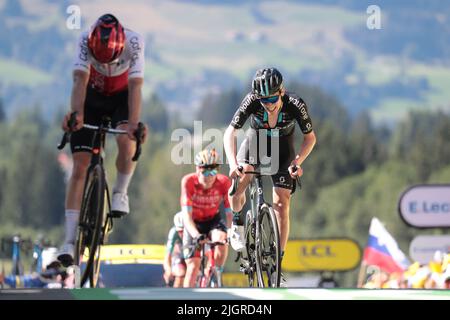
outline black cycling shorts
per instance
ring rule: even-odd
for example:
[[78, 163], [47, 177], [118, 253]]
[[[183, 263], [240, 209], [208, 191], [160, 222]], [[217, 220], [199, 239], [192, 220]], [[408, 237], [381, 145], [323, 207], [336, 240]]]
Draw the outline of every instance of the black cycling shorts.
[[[84, 124], [97, 125], [102, 124], [104, 117], [110, 118], [112, 127], [115, 128], [119, 125], [128, 122], [128, 89], [111, 96], [105, 96], [88, 86], [87, 89], [84, 107]], [[71, 149], [72, 153], [86, 151], [84, 152], [89, 152], [92, 150], [94, 131], [83, 128], [82, 129], [71, 134]]]
[[[294, 134], [279, 137], [275, 136], [267, 136], [267, 130], [261, 129], [257, 131], [253, 129], [249, 129], [246, 134], [246, 136], [239, 149], [237, 156], [237, 160], [239, 164], [249, 164], [260, 170], [267, 170], [267, 172], [274, 172], [271, 176], [274, 187], [278, 187], [288, 189], [293, 193], [295, 192], [295, 182], [287, 171], [291, 163], [295, 159], [294, 138]], [[278, 143], [278, 154], [272, 155], [272, 144]], [[274, 151], [275, 153], [277, 150], [274, 144]], [[265, 162], [261, 163], [261, 158], [263, 158]], [[271, 161], [265, 161], [269, 159]]]
[[[202, 222], [194, 221], [197, 229], [200, 234], [204, 234], [209, 235], [212, 230], [217, 229], [222, 231], [227, 232], [227, 228], [225, 223], [221, 216], [218, 212], [211, 220], [203, 221]], [[190, 235], [186, 228], [183, 234], [183, 255], [185, 259], [189, 259], [195, 257], [200, 257], [200, 250], [195, 248], [194, 238]]]

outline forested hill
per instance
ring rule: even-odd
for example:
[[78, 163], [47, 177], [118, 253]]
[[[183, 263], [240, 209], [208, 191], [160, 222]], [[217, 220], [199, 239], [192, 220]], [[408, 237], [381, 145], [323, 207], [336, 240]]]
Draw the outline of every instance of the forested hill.
[[[0, 0], [0, 94], [3, 98], [6, 114], [11, 114], [23, 108], [41, 107], [49, 119], [60, 109], [67, 107], [70, 92], [71, 70], [76, 39], [80, 32], [88, 28], [98, 16], [108, 11], [117, 15], [125, 25], [142, 34], [146, 42], [146, 69], [145, 96], [157, 91], [167, 105], [170, 116], [182, 110], [190, 110], [185, 119], [189, 122], [205, 96], [234, 88], [246, 87], [256, 68], [267, 65], [278, 66], [287, 79], [318, 86], [339, 98], [352, 117], [365, 110], [377, 124], [393, 123], [405, 117], [409, 110], [450, 110], [450, 95], [445, 84], [450, 83], [449, 2], [444, 0], [377, 1], [381, 16], [381, 29], [369, 30], [366, 24], [369, 15], [366, 11], [371, 2], [357, 0], [247, 1], [187, 1], [165, 0], [106, 1]], [[66, 24], [72, 11], [66, 11], [70, 5], [78, 5], [81, 15], [81, 29], [68, 29]]]

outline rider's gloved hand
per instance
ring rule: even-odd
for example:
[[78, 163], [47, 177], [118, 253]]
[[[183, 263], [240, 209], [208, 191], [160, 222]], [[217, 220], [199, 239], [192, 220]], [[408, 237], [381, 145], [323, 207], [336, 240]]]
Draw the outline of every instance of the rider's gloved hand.
[[138, 132], [139, 125], [143, 126], [142, 127], [142, 131], [140, 133], [140, 142], [143, 143], [144, 143], [147, 137], [149, 129], [148, 128], [146, 124], [140, 123], [129, 122], [127, 125], [127, 127], [125, 129], [127, 132], [128, 137], [135, 142]]
[[75, 113], [75, 121], [76, 119], [74, 126], [71, 128], [69, 128], [69, 121], [73, 113], [73, 111], [69, 111], [64, 117], [62, 124], [62, 128], [65, 132], [74, 131], [80, 130], [83, 126], [84, 122], [84, 116], [82, 113], [78, 112]]
[[244, 175], [242, 166], [238, 165], [240, 164], [236, 164], [234, 165], [230, 164], [230, 169], [229, 174], [230, 178], [241, 177], [245, 176]]
[[299, 166], [295, 160], [294, 159], [291, 163], [291, 164], [288, 169], [290, 176], [294, 179], [303, 175], [303, 171], [301, 167]]
[[196, 239], [195, 237], [195, 241], [196, 245], [201, 245], [207, 238], [208, 237], [204, 234], [200, 234]]

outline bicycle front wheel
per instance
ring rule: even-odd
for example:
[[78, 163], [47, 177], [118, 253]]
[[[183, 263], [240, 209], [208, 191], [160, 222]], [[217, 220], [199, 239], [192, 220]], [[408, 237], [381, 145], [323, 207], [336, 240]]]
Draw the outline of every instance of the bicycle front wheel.
[[252, 219], [251, 211], [248, 211], [246, 216], [245, 227], [245, 232], [246, 246], [243, 255], [242, 259], [249, 286], [250, 287], [257, 287], [256, 266], [256, 249], [255, 234], [256, 230], [255, 229], [255, 225]]
[[[75, 264], [80, 266], [82, 261], [86, 261], [85, 267], [81, 274], [81, 279], [80, 284], [82, 288], [88, 279], [90, 280], [90, 287], [96, 287], [98, 278], [100, 249], [99, 245], [103, 219], [104, 217], [104, 201], [105, 185], [104, 172], [99, 164], [89, 170], [85, 185], [84, 193], [80, 213], [80, 218], [77, 239], [75, 249]], [[88, 249], [88, 255], [85, 254], [86, 248]]]
[[211, 270], [211, 273], [209, 281], [208, 287], [215, 288], [219, 288], [223, 287], [222, 280], [222, 273], [217, 271], [215, 268]]
[[257, 227], [256, 242], [256, 263], [258, 279], [258, 285], [261, 287], [280, 287], [281, 267], [281, 254], [279, 230], [275, 213], [272, 207], [264, 203], [260, 209]]

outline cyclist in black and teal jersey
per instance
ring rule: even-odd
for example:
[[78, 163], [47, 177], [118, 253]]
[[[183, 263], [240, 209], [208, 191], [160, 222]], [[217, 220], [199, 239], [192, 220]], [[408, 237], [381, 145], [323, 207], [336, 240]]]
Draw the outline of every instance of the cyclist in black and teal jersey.
[[[245, 246], [243, 219], [241, 212], [246, 200], [245, 191], [251, 180], [252, 176], [241, 171], [254, 171], [258, 167], [267, 171], [272, 176], [273, 186], [273, 206], [279, 227], [282, 256], [288, 239], [289, 231], [289, 210], [291, 194], [295, 191], [295, 178], [304, 174], [301, 166], [314, 147], [316, 139], [306, 104], [299, 96], [286, 90], [283, 83], [283, 75], [275, 68], [265, 68], [257, 71], [252, 82], [252, 91], [247, 94], [241, 103], [224, 135], [224, 146], [230, 168], [230, 178], [240, 177], [240, 182], [236, 192], [229, 200], [234, 216], [230, 234], [230, 244], [237, 251], [241, 251]], [[236, 140], [237, 130], [242, 128], [250, 117], [250, 128], [247, 132], [246, 137], [236, 155]], [[294, 130], [297, 122], [303, 134], [303, 141], [298, 152], [295, 152], [295, 141]], [[284, 276], [282, 276], [282, 286], [284, 281]], [[242, 165], [243, 170], [239, 170]]]
[[186, 270], [186, 264], [183, 256], [182, 249], [182, 242], [184, 226], [183, 223], [182, 212], [178, 212], [174, 217], [174, 226], [170, 229], [167, 242], [166, 249], [166, 253], [164, 261], [164, 279], [167, 285], [170, 287], [173, 281], [173, 287], [183, 287], [183, 283]]

